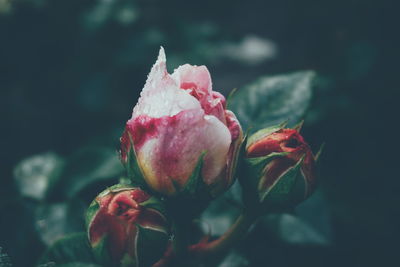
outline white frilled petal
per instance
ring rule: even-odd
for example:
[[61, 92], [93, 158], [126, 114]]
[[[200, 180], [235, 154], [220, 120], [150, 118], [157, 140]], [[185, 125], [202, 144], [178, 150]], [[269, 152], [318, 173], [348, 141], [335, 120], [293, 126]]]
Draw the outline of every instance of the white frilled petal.
[[178, 89], [177, 87], [170, 86], [161, 91], [159, 91], [144, 97], [142, 96], [134, 109], [133, 113], [133, 117], [136, 117], [140, 115], [146, 115], [155, 118], [159, 118], [165, 116], [173, 116], [184, 110], [195, 109], [201, 109], [201, 106], [198, 100], [194, 97], [190, 95], [187, 91]]
[[171, 76], [176, 82], [180, 86], [184, 84], [194, 84], [198, 90], [200, 90], [206, 95], [210, 95], [212, 88], [211, 76], [208, 70], [205, 66], [195, 66], [187, 64], [180, 66], [175, 70]]
[[208, 70], [205, 66], [195, 66], [186, 64], [177, 68], [171, 76], [180, 87], [180, 88], [188, 91], [192, 95], [196, 97], [200, 103], [202, 108], [207, 115], [213, 115], [217, 117], [220, 121], [226, 124], [225, 115], [224, 108], [225, 110], [225, 99], [223, 95], [219, 93], [212, 90], [212, 85], [211, 78], [210, 74]]
[[150, 117], [159, 118], [163, 116], [171, 116], [175, 115], [181, 111], [191, 109], [202, 109], [199, 101], [188, 92], [184, 90], [181, 90], [176, 82], [168, 73], [166, 67], [166, 61], [164, 49], [161, 47], [157, 61], [152, 68], [137, 104], [133, 111], [133, 117], [136, 117], [140, 115], [146, 115]]

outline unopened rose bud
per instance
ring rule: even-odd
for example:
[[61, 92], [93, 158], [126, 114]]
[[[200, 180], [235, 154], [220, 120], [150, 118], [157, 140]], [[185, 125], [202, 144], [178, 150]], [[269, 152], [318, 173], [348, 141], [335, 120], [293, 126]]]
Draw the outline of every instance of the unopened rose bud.
[[117, 185], [107, 189], [98, 195], [88, 208], [86, 217], [89, 241], [97, 261], [106, 266], [150, 266], [161, 258], [166, 249], [169, 236], [168, 223], [164, 214], [164, 209], [161, 202], [140, 189], [123, 185]]
[[280, 209], [293, 206], [304, 200], [314, 191], [316, 182], [316, 158], [313, 154], [309, 146], [300, 134], [297, 129], [290, 129], [284, 128], [284, 124], [260, 130], [249, 137], [246, 146], [245, 158], [242, 163], [242, 170], [244, 174], [240, 181], [243, 187], [244, 199], [250, 203], [257, 203], [268, 209]]
[[233, 173], [236, 163], [238, 151], [243, 138], [241, 126], [233, 113], [226, 109], [226, 102], [224, 96], [212, 90], [212, 86], [210, 74], [205, 66], [194, 66], [186, 64], [176, 69], [171, 76], [167, 71], [164, 50], [161, 48], [158, 58], [149, 75], [138, 102], [134, 108], [132, 118], [127, 122], [125, 130], [121, 139], [121, 160], [127, 168], [129, 177], [133, 177], [133, 183], [142, 180], [152, 190], [165, 196], [173, 196], [185, 191], [195, 192], [197, 187], [205, 188], [213, 196], [220, 194], [228, 188], [234, 181]]

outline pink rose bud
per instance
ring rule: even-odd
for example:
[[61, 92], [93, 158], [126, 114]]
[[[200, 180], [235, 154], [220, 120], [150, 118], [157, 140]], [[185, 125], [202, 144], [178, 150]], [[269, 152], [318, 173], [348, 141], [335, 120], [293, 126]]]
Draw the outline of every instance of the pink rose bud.
[[257, 132], [248, 139], [246, 147], [246, 157], [243, 163], [243, 170], [246, 175], [241, 178], [241, 182], [244, 188], [244, 197], [247, 201], [260, 203], [265, 207], [272, 209], [278, 208], [283, 208], [295, 205], [305, 199], [314, 191], [316, 182], [316, 158], [313, 154], [309, 146], [300, 134], [297, 129], [285, 129], [283, 124], [264, 129]]
[[205, 186], [207, 192], [214, 196], [226, 190], [234, 181], [233, 174], [236, 163], [238, 151], [243, 138], [241, 127], [234, 114], [226, 108], [226, 102], [223, 95], [212, 90], [212, 86], [210, 74], [205, 66], [194, 66], [186, 64], [176, 69], [172, 75], [167, 72], [166, 65], [166, 59], [163, 48], [161, 47], [158, 58], [149, 75], [138, 102], [133, 110], [132, 118], [127, 122], [125, 130], [121, 138], [121, 159], [128, 171], [128, 175], [137, 183], [141, 179], [153, 191], [169, 196], [175, 195], [183, 191], [196, 191], [192, 185], [199, 185], [197, 179], [201, 179], [201, 184]]
[[86, 216], [89, 241], [95, 256], [98, 262], [106, 266], [150, 266], [161, 258], [166, 249], [169, 237], [168, 223], [164, 214], [164, 209], [161, 202], [157, 199], [138, 188], [122, 185], [117, 185], [107, 189], [98, 195], [88, 208]]

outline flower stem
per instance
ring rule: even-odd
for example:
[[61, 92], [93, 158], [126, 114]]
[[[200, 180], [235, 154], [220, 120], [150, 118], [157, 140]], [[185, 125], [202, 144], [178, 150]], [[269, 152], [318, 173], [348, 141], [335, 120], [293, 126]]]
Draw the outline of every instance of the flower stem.
[[243, 239], [246, 235], [250, 226], [254, 223], [258, 216], [244, 212], [242, 212], [228, 231], [223, 234], [222, 236], [215, 240], [207, 243], [202, 243], [194, 245], [190, 247], [190, 251], [196, 255], [202, 258], [203, 257], [213, 256], [224, 253], [234, 246], [237, 242]]
[[187, 252], [187, 248], [189, 244], [189, 239], [188, 235], [189, 235], [188, 227], [188, 223], [175, 221], [173, 228], [174, 234], [173, 245], [173, 249], [175, 253], [179, 256], [185, 256], [186, 252]]

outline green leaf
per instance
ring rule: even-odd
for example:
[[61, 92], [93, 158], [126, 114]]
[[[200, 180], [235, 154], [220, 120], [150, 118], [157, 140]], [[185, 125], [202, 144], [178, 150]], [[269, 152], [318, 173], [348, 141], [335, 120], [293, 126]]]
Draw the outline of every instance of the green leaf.
[[[237, 202], [234, 201], [237, 199], [231, 199], [234, 197], [231, 195], [239, 193], [240, 188], [236, 182], [231, 188], [220, 197], [212, 201], [207, 208], [201, 215], [199, 219], [199, 225], [205, 234], [210, 234], [214, 236], [220, 236], [224, 234], [235, 221], [235, 220], [240, 214], [242, 207], [237, 206]], [[233, 193], [234, 189], [237, 191]]]
[[312, 94], [312, 88], [316, 74], [312, 71], [302, 71], [288, 74], [262, 77], [258, 80], [250, 85], [238, 90], [231, 98], [230, 103], [230, 109], [235, 113], [244, 129], [251, 127], [251, 131], [254, 132], [258, 130], [281, 122], [288, 119], [291, 126], [303, 117], [308, 107]]
[[53, 153], [50, 152], [46, 153], [32, 156], [22, 161], [15, 167], [14, 172], [14, 177], [22, 195], [28, 197], [38, 200], [43, 200], [48, 190], [59, 178], [64, 165], [64, 160], [60, 157]]
[[77, 233], [71, 234], [59, 240], [45, 252], [40, 262], [43, 263], [53, 262], [57, 264], [65, 264], [74, 262], [89, 263], [94, 263], [93, 255], [89, 244], [87, 238], [87, 234], [84, 232]]
[[62, 176], [54, 186], [49, 193], [51, 197], [58, 199], [68, 197], [66, 198], [71, 198], [77, 195], [84, 188], [91, 184], [102, 181], [112, 181], [119, 177], [123, 172], [123, 167], [119, 160], [117, 153], [110, 149], [103, 147], [88, 147], [79, 151], [75, 154], [71, 156], [66, 165]]
[[56, 266], [59, 267], [100, 267], [102, 266], [97, 264], [91, 263], [76, 262], [72, 262], [70, 263], [58, 265]]
[[47, 246], [51, 245], [59, 239], [64, 236], [69, 232], [71, 232], [68, 224], [67, 223], [67, 203], [58, 203], [52, 204], [42, 203], [36, 208], [35, 213], [35, 223], [36, 229], [41, 239]]
[[0, 266], [3, 267], [11, 267], [12, 265], [10, 259], [8, 255], [2, 251], [2, 247], [0, 247]]
[[238, 251], [236, 250], [232, 250], [223, 260], [218, 266], [219, 267], [237, 267], [250, 266], [250, 263], [248, 259]]
[[290, 214], [272, 214], [274, 215], [269, 215], [262, 219], [261, 224], [265, 225], [275, 237], [279, 241], [283, 243], [297, 245], [328, 245], [329, 243], [328, 239], [305, 221], [298, 217]]

